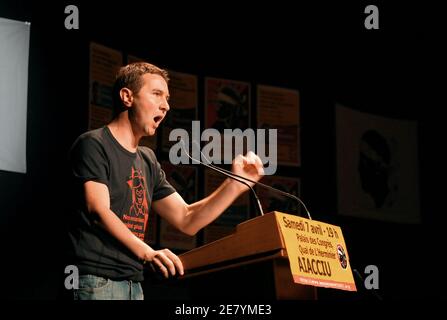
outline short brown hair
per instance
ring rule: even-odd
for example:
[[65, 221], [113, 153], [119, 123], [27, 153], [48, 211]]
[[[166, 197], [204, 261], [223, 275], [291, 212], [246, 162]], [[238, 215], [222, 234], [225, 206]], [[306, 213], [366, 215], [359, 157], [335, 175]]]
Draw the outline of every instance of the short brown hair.
[[167, 71], [147, 62], [137, 62], [126, 65], [120, 68], [116, 76], [115, 83], [113, 89], [113, 96], [114, 116], [118, 115], [123, 109], [124, 111], [120, 95], [120, 91], [122, 88], [126, 88], [130, 89], [134, 94], [138, 93], [143, 85], [142, 76], [147, 73], [160, 75], [168, 84], [169, 80], [169, 76]]

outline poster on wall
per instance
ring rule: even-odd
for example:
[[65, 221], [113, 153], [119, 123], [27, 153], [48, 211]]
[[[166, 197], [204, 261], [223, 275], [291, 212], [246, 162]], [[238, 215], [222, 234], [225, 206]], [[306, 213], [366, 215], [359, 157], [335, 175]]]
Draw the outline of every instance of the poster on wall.
[[288, 89], [263, 85], [257, 85], [257, 128], [262, 129], [277, 129], [277, 161], [279, 165], [301, 166], [300, 147], [300, 116], [299, 91]]
[[170, 106], [170, 110], [167, 115], [162, 126], [162, 150], [165, 152], [169, 152], [170, 148], [176, 141], [169, 141], [169, 135], [172, 130], [178, 128], [186, 130], [191, 138], [192, 136], [192, 121], [197, 120], [198, 97], [197, 76], [189, 74], [172, 71], [169, 71], [169, 75], [170, 79], [169, 84], [170, 98], [169, 102]]
[[418, 223], [420, 219], [418, 171], [418, 145], [417, 122], [405, 120], [392, 119], [360, 112], [337, 104], [336, 109], [337, 182], [338, 198], [338, 210], [339, 214], [386, 221], [408, 223]]
[[88, 129], [95, 129], [103, 126], [110, 122], [113, 116], [113, 102], [112, 93], [116, 75], [117, 72], [122, 65], [123, 56], [121, 52], [93, 42], [90, 42], [90, 59], [89, 104]]
[[[190, 204], [198, 200], [198, 195], [197, 197], [198, 176], [197, 167], [184, 165], [173, 165], [167, 161], [162, 161], [162, 167], [166, 175], [168, 181], [184, 199], [186, 203]], [[196, 247], [197, 241], [197, 236], [189, 236], [176, 229], [163, 219], [160, 219], [160, 246], [169, 248], [185, 250], [189, 250]]]
[[[255, 142], [253, 137], [248, 136], [244, 141], [244, 130], [250, 127], [250, 104], [251, 88], [250, 83], [232, 80], [207, 77], [205, 80], [205, 127], [214, 130], [217, 134], [206, 140], [219, 148], [220, 145], [220, 155], [217, 147], [211, 147], [213, 150], [213, 155], [209, 154], [211, 161], [216, 164], [231, 163], [237, 153], [245, 154]], [[220, 141], [214, 141], [217, 136]]]
[[232, 80], [207, 77], [205, 81], [205, 100], [205, 124], [206, 128], [214, 128], [223, 133], [223, 129], [233, 129], [237, 128], [244, 130], [250, 126], [250, 83]]
[[[150, 148], [154, 151], [156, 151], [157, 145], [157, 137], [158, 129], [155, 134], [152, 136], [146, 136], [141, 138], [139, 144], [140, 145], [142, 146], [146, 146]], [[133, 55], [128, 55], [127, 58], [127, 62], [128, 64], [138, 62], [148, 62], [144, 59], [140, 58]]]
[[[231, 233], [238, 224], [248, 219], [250, 214], [249, 207], [249, 195], [247, 191], [244, 194], [237, 198], [227, 210], [217, 219], [211, 224], [204, 228], [204, 243], [208, 243], [218, 239]], [[226, 178], [226, 177], [212, 170], [206, 169], [205, 172], [205, 195], [207, 196], [216, 190]]]
[[[264, 213], [268, 213], [274, 211], [278, 211], [283, 213], [301, 216], [302, 209], [298, 201], [262, 187], [256, 186], [256, 192], [260, 200]], [[295, 177], [271, 176], [264, 176], [261, 181], [262, 183], [298, 197], [300, 197], [300, 179]]]

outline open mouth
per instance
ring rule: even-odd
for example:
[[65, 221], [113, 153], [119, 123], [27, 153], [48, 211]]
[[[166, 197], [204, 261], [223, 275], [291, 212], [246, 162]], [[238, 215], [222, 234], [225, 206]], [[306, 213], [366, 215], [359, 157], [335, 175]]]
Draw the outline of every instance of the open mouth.
[[162, 116], [158, 116], [154, 117], [154, 122], [158, 124], [159, 123], [160, 123], [163, 118]]

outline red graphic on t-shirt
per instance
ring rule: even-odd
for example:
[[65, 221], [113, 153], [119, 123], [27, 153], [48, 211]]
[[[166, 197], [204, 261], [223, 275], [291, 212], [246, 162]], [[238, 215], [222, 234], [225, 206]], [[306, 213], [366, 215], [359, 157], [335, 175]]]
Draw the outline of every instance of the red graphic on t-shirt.
[[144, 234], [146, 227], [148, 218], [148, 214], [149, 210], [148, 201], [146, 193], [147, 189], [145, 177], [143, 175], [141, 170], [137, 170], [132, 167], [131, 175], [127, 183], [131, 189], [132, 199], [132, 203], [129, 209], [128, 215], [124, 215], [123, 218], [124, 222], [127, 226], [135, 235], [144, 240]]

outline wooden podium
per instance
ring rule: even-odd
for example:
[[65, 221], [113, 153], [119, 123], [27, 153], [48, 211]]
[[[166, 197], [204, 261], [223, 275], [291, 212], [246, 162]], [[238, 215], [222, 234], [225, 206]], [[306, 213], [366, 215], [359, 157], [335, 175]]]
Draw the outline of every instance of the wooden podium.
[[[208, 244], [179, 255], [185, 270], [185, 275], [179, 279], [188, 281], [188, 286], [194, 289], [194, 297], [203, 298], [217, 297], [221, 298], [244, 297], [249, 298], [282, 299], [297, 299], [316, 300], [316, 287], [297, 284], [293, 281], [284, 241], [277, 221], [275, 211], [244, 222], [238, 225], [232, 234]], [[216, 289], [221, 295], [213, 295]]]

